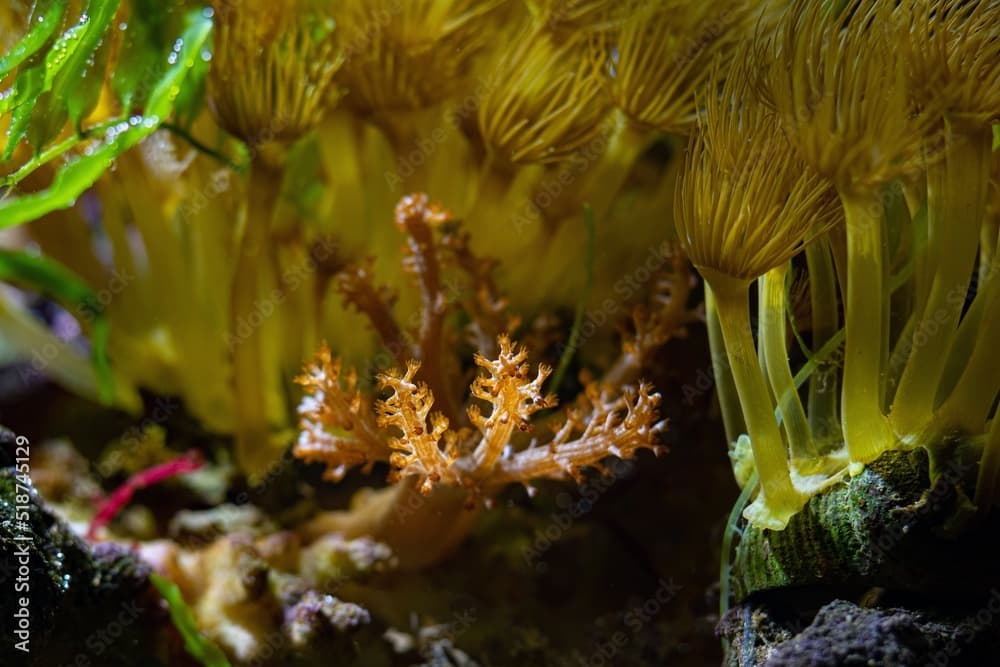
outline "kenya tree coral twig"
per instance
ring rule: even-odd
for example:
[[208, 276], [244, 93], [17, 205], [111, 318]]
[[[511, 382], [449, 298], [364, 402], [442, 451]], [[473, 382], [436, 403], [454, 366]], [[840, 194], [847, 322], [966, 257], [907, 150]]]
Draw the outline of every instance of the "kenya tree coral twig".
[[[512, 320], [490, 276], [494, 262], [476, 260], [457, 224], [439, 207], [429, 204], [425, 195], [405, 196], [397, 210], [397, 227], [408, 236], [407, 266], [422, 294], [423, 313], [416, 343], [404, 346], [410, 356], [404, 369], [379, 373], [376, 378], [382, 393], [368, 398], [359, 390], [356, 372], [345, 373], [324, 347], [300, 381], [307, 393], [299, 408], [302, 432], [294, 451], [297, 457], [327, 465], [326, 479], [338, 480], [350, 469], [380, 461], [389, 463], [391, 488], [366, 494], [349, 512], [318, 520], [313, 532], [341, 532], [350, 537], [366, 533], [393, 547], [404, 566], [417, 566], [439, 553], [426, 545], [437, 538], [441, 550], [455, 543], [468, 529], [473, 508], [511, 482], [529, 485], [533, 480], [578, 478], [585, 467], [603, 470], [602, 461], [609, 456], [632, 458], [640, 448], [660, 453], [659, 434], [667, 427], [658, 410], [660, 397], [650, 386], [592, 381], [549, 438], [523, 436], [535, 432], [534, 416], [556, 405], [556, 397], [542, 393], [550, 368], [542, 363], [532, 373], [527, 349], [514, 343], [506, 331], [496, 335], [495, 351], [473, 356], [479, 372], [471, 384], [469, 401], [464, 411], [441, 409], [439, 386], [457, 396], [466, 395], [464, 373], [434, 370], [446, 368], [444, 315], [457, 304], [470, 303], [470, 318], [486, 317], [487, 323], [473, 326], [481, 350], [484, 333]], [[442, 287], [445, 269], [457, 270], [470, 280], [474, 293], [470, 299], [446, 299]], [[359, 293], [374, 302], [384, 295], [352, 266], [345, 296], [357, 304]], [[387, 305], [366, 304], [361, 310], [384, 320], [392, 317]], [[375, 327], [381, 331], [390, 328], [383, 321]]]

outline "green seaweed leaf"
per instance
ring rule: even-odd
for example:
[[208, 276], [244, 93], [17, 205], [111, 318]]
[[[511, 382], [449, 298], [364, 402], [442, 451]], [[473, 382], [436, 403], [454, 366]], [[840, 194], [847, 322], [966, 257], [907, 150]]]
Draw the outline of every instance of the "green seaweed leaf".
[[119, 0], [90, 0], [81, 16], [80, 22], [69, 30], [75, 30], [73, 47], [51, 74], [51, 88], [49, 79], [50, 71], [46, 72], [46, 84], [43, 97], [35, 104], [30, 125], [29, 140], [36, 152], [60, 132], [68, 115], [78, 129], [80, 120], [91, 111], [96, 104], [103, 82], [102, 60], [106, 64], [107, 52], [100, 56], [102, 45], [110, 42], [106, 34], [119, 4]]
[[166, 20], [170, 4], [159, 0], [131, 0], [131, 14], [121, 28], [121, 40], [116, 67], [111, 76], [111, 88], [125, 110], [140, 109], [145, 103], [156, 81], [162, 76], [167, 65], [166, 57], [168, 46], [163, 38], [166, 33]]
[[114, 401], [115, 389], [108, 354], [109, 323], [97, 296], [81, 278], [53, 260], [23, 251], [0, 249], [0, 279], [38, 292], [55, 301], [72, 313], [79, 315], [91, 323], [90, 339], [92, 360], [99, 387], [99, 397], [102, 403], [110, 404]]
[[231, 667], [230, 663], [221, 649], [202, 635], [199, 631], [193, 614], [185, 602], [178, 586], [168, 579], [152, 572], [149, 578], [167, 603], [172, 622], [184, 639], [187, 652], [196, 660], [206, 667]]
[[45, 46], [58, 28], [65, 13], [68, 0], [40, 0], [33, 6], [29, 19], [29, 29], [27, 33], [12, 49], [8, 54], [0, 57], [0, 81], [17, 67]]
[[61, 167], [49, 188], [35, 193], [8, 197], [0, 202], [0, 229], [26, 223], [52, 211], [72, 205], [80, 194], [96, 181], [118, 156], [157, 130], [163, 120], [170, 116], [188, 75], [203, 59], [201, 54], [210, 34], [212, 26], [211, 16], [203, 10], [194, 10], [187, 15], [187, 28], [176, 42], [167, 60], [168, 67], [151, 91], [144, 114], [124, 118], [108, 127], [103, 134], [103, 142], [89, 148], [83, 156], [74, 158]]
[[13, 108], [8, 134], [8, 141], [3, 153], [3, 160], [9, 160], [16, 146], [27, 132], [32, 113], [32, 107], [30, 103], [38, 98], [44, 88], [45, 70], [44, 63], [35, 63], [19, 73], [14, 85], [14, 91], [7, 99], [12, 101], [9, 105], [0, 106], [0, 113], [7, 113], [9, 106]]

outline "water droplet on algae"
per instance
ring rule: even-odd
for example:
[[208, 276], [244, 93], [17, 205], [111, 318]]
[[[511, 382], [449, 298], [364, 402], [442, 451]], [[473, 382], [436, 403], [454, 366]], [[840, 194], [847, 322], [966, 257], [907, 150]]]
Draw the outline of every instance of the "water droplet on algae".
[[205, 18], [210, 18], [214, 17], [214, 9], [211, 7], [206, 7], [203, 11], [202, 13]]
[[168, 57], [167, 61], [169, 65], [175, 65], [178, 59], [178, 56], [176, 52], [171, 52]]
[[206, 49], [203, 49], [200, 54], [203, 62], [210, 62], [212, 58], [212, 54], [210, 50]]
[[118, 26], [120, 30], [125, 31], [128, 29], [128, 23], [126, 22], [121, 22]]

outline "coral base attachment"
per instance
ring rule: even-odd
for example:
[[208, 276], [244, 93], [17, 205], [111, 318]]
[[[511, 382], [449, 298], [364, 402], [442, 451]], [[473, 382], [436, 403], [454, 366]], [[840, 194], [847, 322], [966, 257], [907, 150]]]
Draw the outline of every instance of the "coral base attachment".
[[718, 631], [729, 646], [727, 664], [743, 667], [751, 665], [981, 665], [1000, 642], [1000, 579], [995, 556], [1000, 545], [1000, 520], [980, 516], [970, 502], [975, 461], [962, 459], [972, 448], [957, 446], [931, 464], [925, 450], [886, 453], [860, 474], [812, 498], [783, 532], [746, 526], [736, 551], [732, 577], [738, 605], [723, 618]]

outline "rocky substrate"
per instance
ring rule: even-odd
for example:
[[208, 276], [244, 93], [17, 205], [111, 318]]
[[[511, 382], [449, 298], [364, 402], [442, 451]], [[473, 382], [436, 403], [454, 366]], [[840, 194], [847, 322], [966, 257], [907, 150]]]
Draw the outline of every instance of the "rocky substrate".
[[804, 621], [802, 612], [789, 607], [787, 598], [755, 599], [733, 608], [720, 623], [720, 633], [730, 641], [730, 648], [725, 664], [729, 667], [747, 667], [759, 665], [770, 667], [862, 667], [882, 666], [903, 667], [981, 667], [994, 664], [1000, 651], [1000, 591], [994, 590], [978, 609], [919, 609], [894, 605], [867, 607], [844, 600], [835, 600], [822, 606], [812, 619]]
[[730, 644], [726, 663], [735, 667], [886, 665], [903, 667], [994, 664], [1000, 652], [1000, 568], [996, 567], [1000, 544], [1000, 521], [977, 514], [969, 501], [976, 469], [970, 452], [955, 446], [932, 466], [924, 450], [887, 453], [859, 475], [815, 497], [783, 532], [745, 527], [732, 564], [733, 589], [739, 602], [721, 621], [717, 632]]
[[150, 616], [161, 614], [157, 595], [149, 589], [148, 569], [123, 548], [109, 543], [91, 549], [43, 505], [36, 491], [24, 476], [17, 476], [13, 468], [0, 469], [0, 603], [0, 665], [64, 665], [72, 667], [154, 665]]

